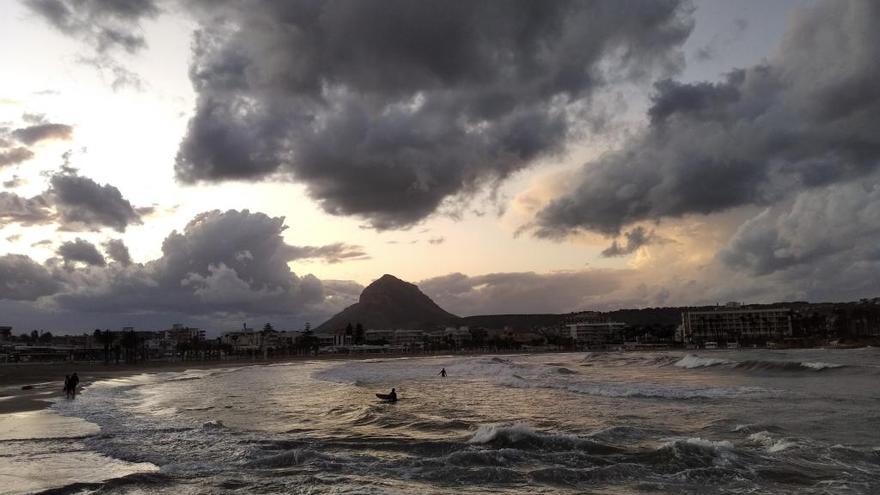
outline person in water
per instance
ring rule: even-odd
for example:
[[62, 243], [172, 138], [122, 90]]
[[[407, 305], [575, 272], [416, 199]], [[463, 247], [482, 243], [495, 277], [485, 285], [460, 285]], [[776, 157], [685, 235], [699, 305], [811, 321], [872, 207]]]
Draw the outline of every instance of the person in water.
[[391, 391], [388, 395], [388, 400], [392, 402], [396, 402], [397, 400], [397, 396], [396, 392], [394, 388], [393, 387]]
[[63, 391], [68, 399], [71, 397], [70, 379], [70, 375], [66, 375], [64, 380]]
[[78, 375], [75, 371], [70, 377], [69, 382], [69, 393], [71, 398], [75, 398], [79, 381]]
[[445, 368], [442, 368], [439, 374], [440, 376], [445, 378], [447, 376], [447, 372], [446, 372]]

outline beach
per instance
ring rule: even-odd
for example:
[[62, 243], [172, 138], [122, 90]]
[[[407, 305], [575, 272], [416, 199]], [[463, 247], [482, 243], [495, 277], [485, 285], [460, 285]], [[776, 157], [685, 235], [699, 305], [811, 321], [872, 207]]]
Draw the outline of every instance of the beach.
[[[589, 353], [307, 359], [262, 365], [173, 368], [94, 378], [76, 400], [56, 400], [48, 409], [0, 415], [5, 430], [19, 432], [1, 441], [9, 461], [0, 471], [0, 493], [14, 495], [51, 489], [59, 493], [404, 493], [699, 493], [868, 494], [880, 491], [880, 438], [876, 382], [880, 372], [880, 352], [873, 348], [839, 350]], [[374, 395], [395, 388], [401, 400], [394, 404], [379, 402]]]

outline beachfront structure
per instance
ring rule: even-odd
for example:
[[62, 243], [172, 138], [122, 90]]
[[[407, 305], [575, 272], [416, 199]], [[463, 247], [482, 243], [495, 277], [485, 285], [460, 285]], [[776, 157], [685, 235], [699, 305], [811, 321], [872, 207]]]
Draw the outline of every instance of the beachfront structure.
[[722, 309], [703, 311], [687, 311], [682, 313], [681, 335], [685, 343], [703, 346], [708, 342], [723, 343], [734, 342], [752, 344], [766, 344], [770, 342], [778, 342], [792, 337], [792, 311], [788, 308], [752, 309], [738, 307], [734, 309]]
[[568, 330], [569, 336], [578, 346], [595, 347], [599, 347], [607, 345], [615, 341], [619, 340], [620, 333], [627, 325], [621, 322], [605, 321], [597, 321], [591, 318], [585, 321], [574, 322], [565, 325]]
[[296, 341], [297, 337], [301, 336], [303, 332], [297, 331], [278, 331], [274, 330], [258, 331], [243, 325], [241, 330], [224, 333], [220, 338], [221, 343], [228, 346], [236, 353], [247, 352], [266, 352], [292, 348]]
[[472, 334], [468, 326], [462, 326], [458, 327], [447, 327], [444, 331], [444, 339], [445, 339], [453, 344], [457, 347], [461, 347], [470, 342], [473, 338]]

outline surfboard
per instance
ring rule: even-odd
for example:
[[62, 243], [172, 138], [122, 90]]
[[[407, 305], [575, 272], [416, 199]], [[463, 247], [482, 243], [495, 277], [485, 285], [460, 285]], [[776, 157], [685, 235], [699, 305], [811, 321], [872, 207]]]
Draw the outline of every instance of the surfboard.
[[389, 394], [383, 394], [375, 393], [376, 397], [380, 399], [385, 401], [392, 402], [397, 400], [396, 398], [392, 398]]

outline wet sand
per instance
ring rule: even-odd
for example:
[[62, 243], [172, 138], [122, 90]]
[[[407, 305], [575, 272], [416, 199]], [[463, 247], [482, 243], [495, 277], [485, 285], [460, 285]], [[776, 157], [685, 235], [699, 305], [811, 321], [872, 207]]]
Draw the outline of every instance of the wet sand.
[[76, 372], [80, 379], [80, 389], [97, 380], [123, 377], [146, 373], [183, 371], [189, 369], [205, 369], [290, 362], [308, 359], [317, 359], [314, 357], [291, 358], [263, 360], [244, 359], [213, 361], [151, 361], [133, 364], [106, 365], [99, 362], [73, 363], [28, 363], [0, 365], [0, 414], [38, 410], [48, 407], [53, 399], [64, 397], [62, 389], [65, 376]]

